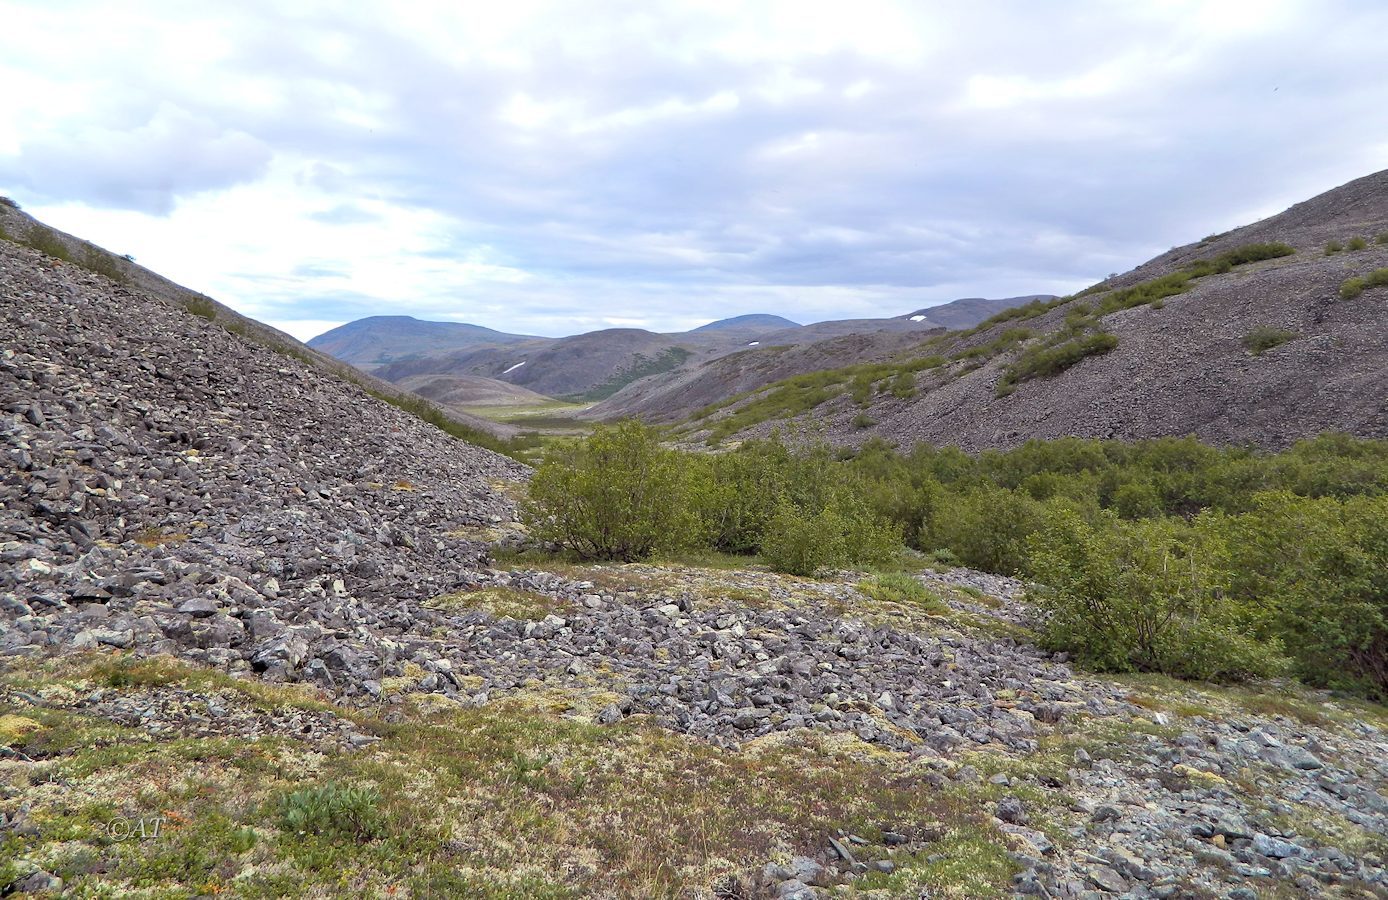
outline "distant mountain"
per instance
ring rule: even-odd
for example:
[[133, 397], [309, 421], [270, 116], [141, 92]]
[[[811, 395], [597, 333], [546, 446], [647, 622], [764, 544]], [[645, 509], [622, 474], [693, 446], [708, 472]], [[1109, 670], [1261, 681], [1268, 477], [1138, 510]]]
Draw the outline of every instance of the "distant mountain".
[[971, 328], [1000, 312], [1038, 300], [1046, 301], [1054, 299], [1054, 295], [1029, 295], [1020, 297], [1002, 298], [966, 298], [914, 311], [898, 318], [913, 320], [920, 316], [934, 324], [952, 330], [961, 330]]
[[475, 325], [462, 323], [425, 321], [408, 316], [373, 316], [351, 322], [333, 329], [308, 341], [308, 346], [359, 367], [368, 368], [415, 356], [450, 351], [483, 344], [503, 345], [532, 339], [528, 336], [506, 333]]
[[747, 314], [715, 321], [691, 330], [690, 334], [723, 330], [750, 330], [765, 331], [781, 329], [798, 328], [800, 324], [780, 316], [768, 314]]
[[374, 374], [397, 384], [412, 376], [431, 374], [478, 375], [520, 386], [547, 396], [582, 401], [603, 399], [635, 379], [680, 366], [693, 352], [670, 337], [639, 329], [609, 329], [558, 339], [538, 339], [501, 346], [491, 345], [401, 360], [384, 366]]

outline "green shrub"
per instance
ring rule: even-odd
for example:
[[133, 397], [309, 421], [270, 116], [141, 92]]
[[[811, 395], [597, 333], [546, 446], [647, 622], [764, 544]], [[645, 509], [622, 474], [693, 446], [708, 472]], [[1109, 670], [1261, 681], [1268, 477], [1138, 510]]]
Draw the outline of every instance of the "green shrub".
[[217, 311], [215, 303], [208, 298], [200, 297], [193, 297], [185, 300], [184, 305], [189, 312], [210, 321], [216, 318]]
[[1342, 252], [1344, 250], [1344, 246], [1337, 240], [1330, 240], [1325, 246], [1324, 252], [1327, 256]]
[[1388, 287], [1388, 268], [1382, 268], [1373, 271], [1365, 276], [1352, 277], [1343, 283], [1340, 290], [1341, 299], [1348, 300], [1355, 299], [1366, 290], [1378, 287]]
[[587, 439], [556, 447], [533, 474], [523, 512], [527, 522], [538, 539], [559, 543], [586, 559], [633, 561], [648, 558], [655, 550], [678, 551], [699, 543], [699, 520], [690, 496], [691, 481], [679, 453], [662, 448], [654, 429], [630, 419], [613, 426], [598, 427]]
[[889, 527], [874, 519], [863, 505], [849, 501], [832, 502], [817, 511], [797, 506], [783, 498], [768, 524], [761, 541], [761, 558], [775, 571], [801, 576], [811, 576], [822, 569], [841, 568], [848, 565], [877, 564], [889, 562], [899, 550], [901, 540]]
[[1270, 604], [1278, 613], [1267, 630], [1282, 640], [1292, 657], [1298, 677], [1314, 685], [1355, 689], [1388, 700], [1388, 497], [1305, 498], [1284, 491], [1259, 495], [1252, 511], [1228, 520], [1229, 545], [1233, 548], [1231, 591], [1246, 602]]
[[281, 827], [295, 836], [314, 836], [347, 841], [368, 841], [383, 834], [384, 818], [379, 809], [380, 795], [374, 788], [357, 787], [335, 783], [297, 790], [280, 799], [279, 814]]
[[23, 243], [30, 247], [50, 257], [61, 260], [71, 262], [72, 258], [71, 253], [67, 245], [57, 232], [39, 223], [33, 223]]
[[890, 602], [919, 607], [928, 612], [944, 612], [947, 608], [941, 598], [926, 588], [918, 578], [909, 574], [897, 572], [882, 574], [858, 583], [857, 590], [879, 601]]
[[1291, 341], [1299, 336], [1296, 332], [1270, 326], [1257, 326], [1248, 332], [1241, 340], [1243, 347], [1255, 356], [1259, 356], [1266, 351]]
[[1019, 383], [1039, 377], [1053, 377], [1089, 357], [1108, 353], [1118, 345], [1118, 337], [1106, 332], [1095, 332], [1073, 338], [1052, 346], [1041, 345], [1024, 351], [1019, 358], [1006, 368], [998, 383], [996, 390], [999, 396], [1005, 396], [1011, 393]]
[[928, 512], [929, 521], [922, 523], [919, 530], [920, 548], [924, 550], [948, 549], [966, 566], [1009, 575], [1024, 574], [1028, 563], [1027, 538], [1042, 525], [1045, 505], [1019, 492], [991, 486], [981, 486], [956, 494], [947, 494]]
[[1159, 516], [1163, 514], [1162, 498], [1154, 482], [1149, 479], [1136, 479], [1123, 484], [1111, 495], [1111, 508], [1123, 519], [1135, 519]]
[[1384, 232], [1377, 235], [1374, 242], [1379, 245], [1388, 245], [1388, 232]]
[[1367, 248], [1368, 244], [1367, 240], [1361, 236], [1356, 236], [1348, 241], [1346, 249], [1350, 251], [1359, 251]]
[[859, 412], [854, 417], [851, 424], [856, 429], [861, 430], [869, 428], [877, 424], [876, 420], [872, 418], [864, 412]]
[[1097, 527], [1070, 511], [1059, 510], [1030, 540], [1031, 569], [1039, 585], [1033, 595], [1046, 614], [1042, 642], [1049, 649], [1070, 651], [1086, 666], [1107, 671], [1153, 671], [1184, 678], [1213, 679], [1268, 676], [1283, 669], [1278, 642], [1259, 638], [1267, 612], [1252, 604], [1240, 604], [1226, 596], [1225, 545], [1216, 533], [1173, 519], [1148, 519], [1125, 523], [1109, 516]]

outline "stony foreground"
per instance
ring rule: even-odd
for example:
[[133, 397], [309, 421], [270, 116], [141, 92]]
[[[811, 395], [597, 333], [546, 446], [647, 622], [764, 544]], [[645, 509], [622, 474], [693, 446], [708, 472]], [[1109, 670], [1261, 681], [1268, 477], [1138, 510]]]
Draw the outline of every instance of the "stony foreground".
[[[513, 501], [524, 467], [457, 441], [301, 362], [253, 345], [176, 307], [0, 240], [0, 502], [0, 892], [68, 892], [79, 896], [702, 897], [1251, 897], [1388, 896], [1388, 734], [1383, 710], [1286, 688], [1231, 689], [1087, 677], [1032, 645], [1022, 584], [962, 570], [921, 574], [938, 604], [874, 600], [851, 572], [816, 582], [733, 568], [573, 566], [500, 552], [521, 539]], [[318, 811], [308, 823], [287, 813], [297, 801]]]

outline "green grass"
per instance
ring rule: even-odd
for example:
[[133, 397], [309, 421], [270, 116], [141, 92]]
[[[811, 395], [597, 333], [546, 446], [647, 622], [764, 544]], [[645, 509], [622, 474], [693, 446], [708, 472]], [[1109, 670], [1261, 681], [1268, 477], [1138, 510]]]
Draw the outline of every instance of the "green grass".
[[857, 589], [875, 600], [916, 606], [929, 613], [945, 612], [946, 608], [941, 598], [929, 590], [916, 578], [904, 572], [888, 572], [858, 583]]
[[1380, 287], [1388, 287], [1388, 268], [1380, 268], [1364, 276], [1359, 276], [1348, 279], [1342, 284], [1340, 291], [1341, 298], [1345, 300], [1355, 299], [1367, 290]]
[[509, 618], [518, 620], [539, 621], [551, 614], [563, 612], [567, 607], [564, 603], [547, 595], [510, 588], [495, 587], [477, 591], [455, 593], [434, 598], [425, 604], [432, 608], [452, 611], [481, 610], [497, 618]]
[[1324, 252], [1327, 256], [1342, 252], [1343, 252], [1344, 246], [1339, 240], [1331, 240], [1325, 245]]
[[1241, 342], [1245, 349], [1254, 355], [1258, 356], [1270, 349], [1274, 348], [1293, 340], [1299, 336], [1296, 332], [1270, 326], [1257, 326], [1244, 335]]
[[1346, 249], [1350, 251], [1359, 251], [1367, 248], [1368, 244], [1367, 240], [1361, 236], [1356, 236], [1347, 242]]
[[565, 413], [587, 410], [593, 404], [587, 403], [578, 403], [560, 400], [546, 400], [537, 402], [513, 403], [490, 405], [468, 405], [461, 407], [467, 412], [495, 422], [508, 423], [540, 417], [563, 418]]

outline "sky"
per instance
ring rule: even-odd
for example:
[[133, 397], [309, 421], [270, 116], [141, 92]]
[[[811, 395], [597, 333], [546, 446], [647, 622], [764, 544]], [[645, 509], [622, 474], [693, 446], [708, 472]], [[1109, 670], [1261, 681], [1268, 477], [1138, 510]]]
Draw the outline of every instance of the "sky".
[[304, 339], [357, 317], [403, 314], [552, 336], [618, 326], [675, 332], [726, 316], [763, 311], [807, 321], [895, 315], [962, 297], [1071, 292], [1180, 244], [1263, 217], [1351, 179], [1388, 167], [1388, 3], [1367, 2], [887, 2], [707, 0], [703, 2], [393, 2], [0, 0], [0, 190], [37, 216]]

